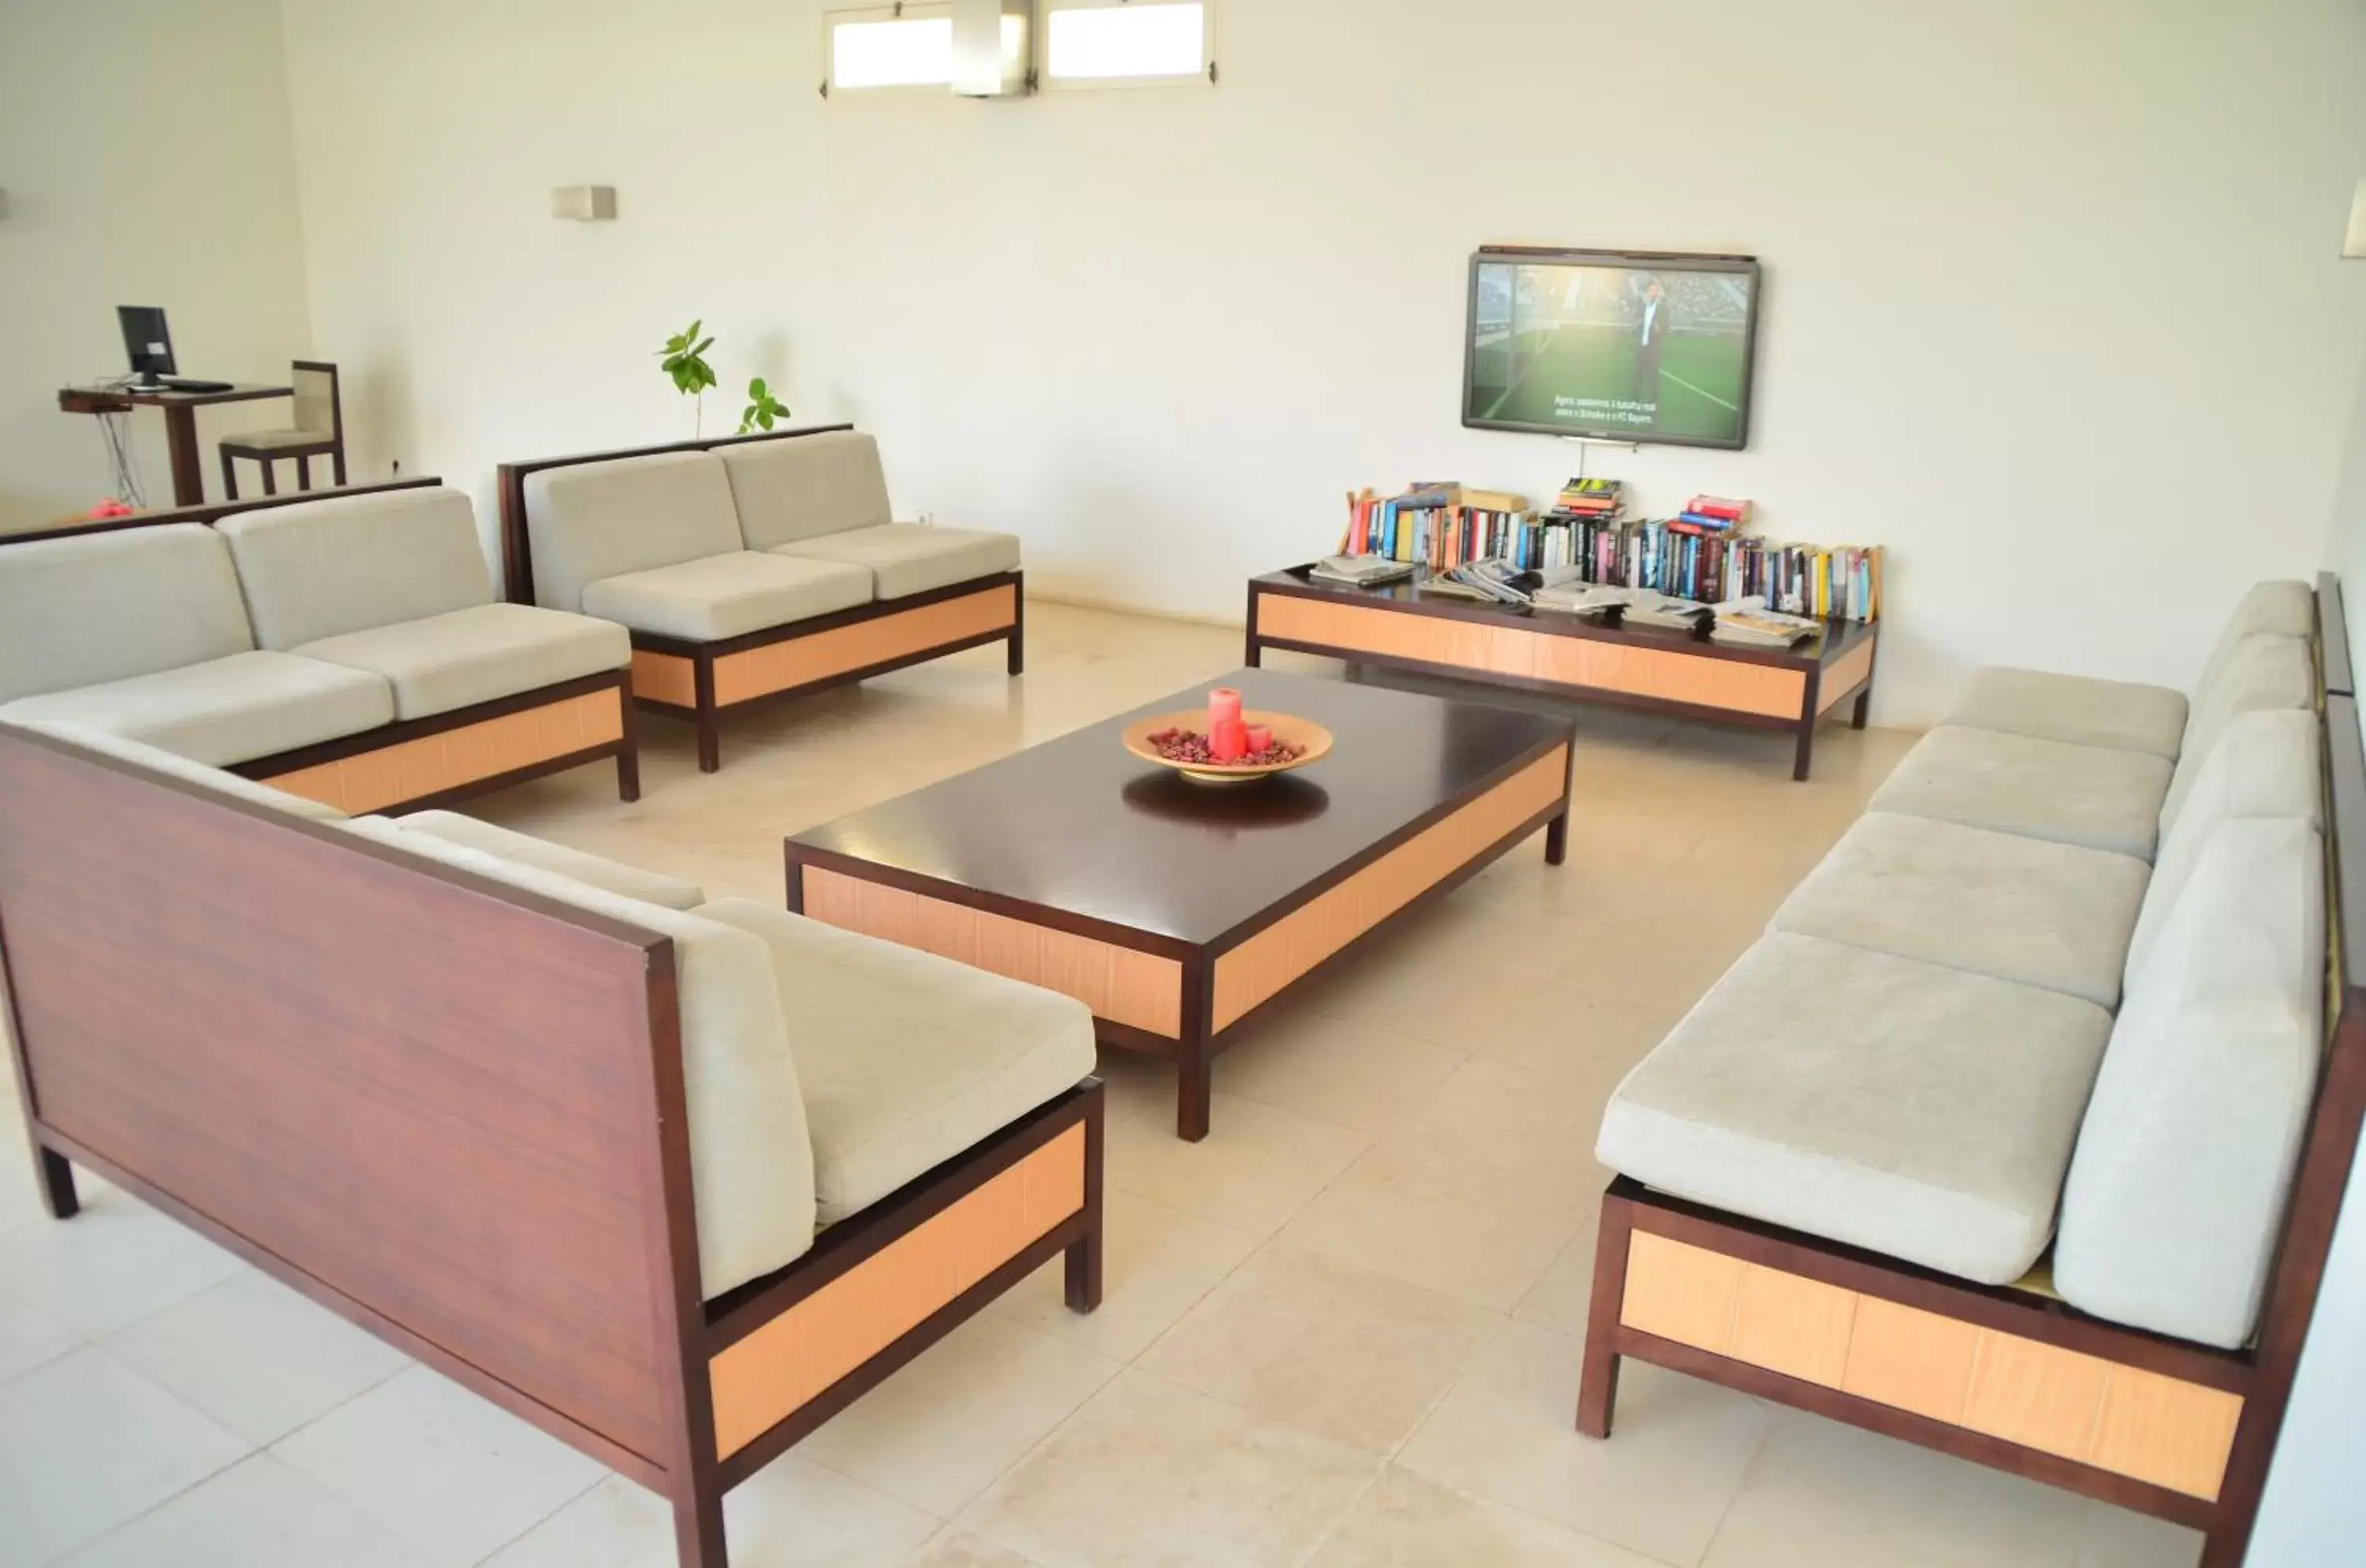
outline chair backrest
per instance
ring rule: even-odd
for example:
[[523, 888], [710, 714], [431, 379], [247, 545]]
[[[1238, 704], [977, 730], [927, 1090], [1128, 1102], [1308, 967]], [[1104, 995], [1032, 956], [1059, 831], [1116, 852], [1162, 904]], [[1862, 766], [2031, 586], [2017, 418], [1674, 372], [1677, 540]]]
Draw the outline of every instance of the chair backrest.
[[468, 498], [456, 490], [439, 488], [329, 499], [226, 516], [216, 525], [230, 547], [258, 643], [262, 648], [284, 650], [327, 637], [493, 603], [492, 581]]
[[710, 452], [660, 454], [537, 471], [524, 482], [535, 603], [580, 614], [583, 589], [598, 580], [745, 549], [724, 464]]
[[330, 362], [294, 361], [291, 367], [295, 428], [331, 438], [342, 440], [342, 409], [337, 367]]
[[720, 449], [747, 548], [760, 552], [816, 536], [890, 523], [893, 517], [875, 440], [867, 434], [846, 431], [817, 434], [793, 440], [751, 443]]
[[255, 646], [228, 547], [216, 531], [197, 522], [0, 545], [0, 702], [143, 675], [252, 650]]
[[2163, 923], [2148, 961], [2133, 974], [2098, 1076], [2066, 1181], [2054, 1262], [2054, 1282], [2069, 1303], [2101, 1317], [2229, 1349], [2251, 1337], [2281, 1236], [2285, 1202], [2315, 1099], [2325, 1034], [2327, 902], [2323, 835], [2305, 819], [2260, 818], [2221, 823]]

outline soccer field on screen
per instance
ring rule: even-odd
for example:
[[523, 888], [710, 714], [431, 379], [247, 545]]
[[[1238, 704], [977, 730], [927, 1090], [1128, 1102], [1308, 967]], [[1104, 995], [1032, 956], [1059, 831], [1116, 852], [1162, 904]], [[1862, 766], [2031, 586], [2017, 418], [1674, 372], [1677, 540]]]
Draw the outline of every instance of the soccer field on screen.
[[1745, 337], [1738, 333], [1672, 333], [1662, 353], [1656, 416], [1651, 423], [1629, 425], [1603, 411], [1568, 410], [1560, 400], [1625, 400], [1633, 395], [1635, 341], [1631, 328], [1569, 324], [1523, 331], [1516, 341], [1505, 338], [1480, 346], [1468, 412], [1471, 418], [1536, 425], [1630, 429], [1637, 434], [1732, 441], [1739, 433]]

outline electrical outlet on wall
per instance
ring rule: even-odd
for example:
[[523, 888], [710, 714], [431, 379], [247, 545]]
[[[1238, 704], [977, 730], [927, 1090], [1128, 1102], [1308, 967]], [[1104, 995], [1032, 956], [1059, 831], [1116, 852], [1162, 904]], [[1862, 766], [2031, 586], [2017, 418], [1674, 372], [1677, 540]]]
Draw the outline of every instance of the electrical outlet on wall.
[[923, 510], [918, 513], [917, 520], [921, 525], [933, 525], [934, 520], [933, 512]]

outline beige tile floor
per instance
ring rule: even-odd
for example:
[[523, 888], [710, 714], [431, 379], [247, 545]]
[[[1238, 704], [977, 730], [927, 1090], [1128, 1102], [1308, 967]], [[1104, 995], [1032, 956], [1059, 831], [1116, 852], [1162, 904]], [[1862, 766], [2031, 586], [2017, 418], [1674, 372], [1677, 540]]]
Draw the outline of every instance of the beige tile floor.
[[[1813, 784], [1789, 783], [1786, 741], [1594, 711], [1583, 715], [1571, 859], [1553, 870], [1532, 844], [1309, 988], [1219, 1064], [1213, 1135], [1198, 1146], [1171, 1137], [1172, 1079], [1150, 1064], [1112, 1058], [1107, 1304], [1087, 1318], [1062, 1308], [1054, 1266], [947, 1339], [728, 1499], [738, 1568], [1508, 1565], [1512, 1568], [2155, 1568], [2192, 1562], [2197, 1538], [2114, 1509], [1643, 1366], [1628, 1372], [1615, 1438], [1593, 1444], [1571, 1429], [1600, 1169], [1590, 1153], [1600, 1106], [1619, 1077], [1733, 957], [1912, 739], [1828, 728]], [[118, 1192], [96, 1190], [84, 1217], [58, 1225], [39, 1213], [27, 1159], [0, 1150], [0, 1568], [659, 1568], [672, 1562], [669, 1518], [653, 1497], [332, 1317]], [[697, 775], [680, 726], [648, 724], [645, 799], [625, 807], [596, 769], [483, 800], [483, 816], [747, 896], [778, 899], [780, 836], [1217, 674], [1237, 663], [1237, 633], [1042, 604], [1031, 609], [1031, 674], [1008, 683], [991, 648], [732, 723], [722, 774]]]

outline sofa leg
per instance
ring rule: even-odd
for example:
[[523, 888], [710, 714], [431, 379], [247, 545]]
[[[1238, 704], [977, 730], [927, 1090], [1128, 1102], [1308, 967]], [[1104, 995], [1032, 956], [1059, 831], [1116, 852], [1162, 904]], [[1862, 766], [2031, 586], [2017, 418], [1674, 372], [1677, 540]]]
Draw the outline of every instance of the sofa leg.
[[35, 1152], [45, 1205], [52, 1217], [61, 1220], [72, 1218], [79, 1212], [79, 1200], [72, 1166], [63, 1156], [48, 1148], [36, 1145]]
[[1104, 1235], [1103, 1178], [1105, 1142], [1105, 1094], [1097, 1083], [1085, 1119], [1085, 1232], [1065, 1252], [1065, 1301], [1070, 1310], [1081, 1314], [1095, 1311], [1102, 1301]]
[[1611, 1431], [1620, 1364], [1617, 1346], [1631, 1230], [1631, 1205], [1614, 1192], [1606, 1193], [1597, 1227], [1593, 1288], [1590, 1299], [1575, 1426], [1582, 1436], [1606, 1440]]
[[698, 712], [695, 723], [699, 770], [706, 774], [719, 771], [719, 716], [712, 708]]
[[1019, 627], [1014, 626], [1007, 640], [1007, 673], [1014, 677], [1023, 674], [1025, 665], [1023, 635]]
[[674, 1507], [679, 1568], [727, 1568], [727, 1550], [719, 1493], [675, 1500]]

